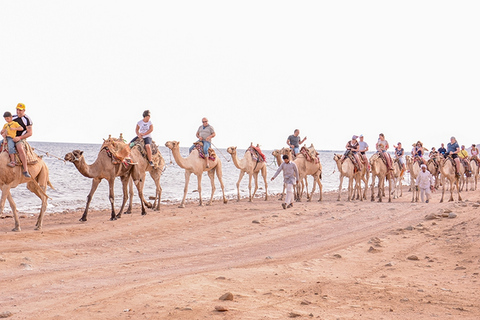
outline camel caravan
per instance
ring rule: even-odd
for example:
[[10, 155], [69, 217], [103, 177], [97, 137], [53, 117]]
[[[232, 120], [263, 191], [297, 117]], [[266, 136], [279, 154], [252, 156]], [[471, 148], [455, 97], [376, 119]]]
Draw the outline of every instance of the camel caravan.
[[[389, 154], [380, 149], [367, 159], [366, 155], [356, 156], [349, 148], [344, 155], [335, 154], [333, 158], [339, 173], [338, 201], [341, 200], [343, 179], [348, 178], [347, 194], [346, 201], [366, 200], [368, 188], [371, 188], [371, 202], [377, 198], [380, 203], [385, 196], [390, 201], [403, 195], [402, 184], [406, 171], [410, 176], [410, 189], [412, 193], [412, 202], [419, 201], [417, 181], [427, 167], [432, 174], [432, 186], [436, 188], [443, 187], [440, 202], [443, 202], [446, 186], [450, 192], [449, 201], [454, 201], [453, 194], [456, 190], [458, 200], [462, 201], [461, 194], [464, 185], [468, 191], [468, 178], [473, 178], [471, 190], [476, 190], [479, 167], [478, 157], [471, 157], [457, 168], [457, 162], [450, 156], [445, 157], [439, 153], [431, 154], [428, 162], [418, 156], [406, 156], [406, 161], [397, 158], [392, 160]], [[64, 155], [64, 160], [72, 163], [82, 176], [92, 179], [92, 183], [83, 214], [79, 221], [86, 221], [91, 201], [100, 182], [104, 179], [108, 181], [112, 221], [132, 212], [133, 186], [137, 189], [142, 215], [147, 215], [146, 208], [160, 210], [162, 189], [159, 182], [166, 163], [154, 141], [147, 147], [142, 138], [127, 143], [120, 134], [119, 138], [108, 137], [104, 140], [94, 162], [88, 165], [81, 150], [74, 150]], [[37, 230], [41, 229], [48, 198], [46, 192], [47, 186], [53, 187], [50, 182], [48, 168], [42, 158], [35, 154], [32, 148], [25, 141], [30, 179], [22, 175], [22, 163], [19, 158], [15, 167], [0, 171], [0, 182], [2, 194], [0, 205], [0, 214], [8, 198], [16, 222], [13, 231], [20, 231], [19, 220], [15, 204], [9, 190], [25, 182], [28, 189], [41, 199], [42, 203], [36, 226]], [[180, 152], [180, 143], [176, 141], [168, 141], [164, 144], [171, 152], [177, 165], [185, 171], [184, 194], [179, 206], [184, 209], [188, 188], [189, 180], [192, 173], [197, 177], [199, 206], [203, 205], [201, 180], [206, 171], [211, 183], [211, 192], [207, 205], [212, 205], [215, 189], [215, 174], [221, 185], [223, 203], [227, 203], [222, 175], [222, 162], [213, 149], [209, 147], [206, 154], [202, 142], [196, 142], [187, 157], [183, 157]], [[322, 201], [322, 166], [318, 153], [312, 143], [309, 147], [303, 145], [295, 155], [293, 148], [285, 148], [274, 150], [272, 154], [279, 168], [285, 158], [294, 163], [298, 174], [298, 179], [294, 191], [294, 201], [301, 201], [305, 192], [307, 201], [311, 201], [318, 184], [319, 192], [318, 201]], [[235, 167], [240, 171], [237, 183], [237, 201], [241, 201], [240, 190], [240, 182], [246, 173], [248, 177], [248, 201], [252, 202], [259, 187], [258, 177], [261, 172], [265, 191], [264, 200], [268, 200], [267, 161], [259, 146], [251, 144], [240, 159], [237, 153], [237, 147], [233, 146], [227, 148]], [[145, 199], [143, 190], [147, 171], [155, 184], [155, 195], [153, 204]], [[123, 197], [121, 206], [117, 213], [114, 204], [114, 183], [118, 176], [122, 184]], [[0, 152], [0, 165], [6, 167], [10, 160], [7, 152]], [[313, 177], [313, 188], [309, 190], [307, 177]], [[286, 185], [279, 199], [283, 200]], [[255, 182], [252, 192], [252, 177]]]

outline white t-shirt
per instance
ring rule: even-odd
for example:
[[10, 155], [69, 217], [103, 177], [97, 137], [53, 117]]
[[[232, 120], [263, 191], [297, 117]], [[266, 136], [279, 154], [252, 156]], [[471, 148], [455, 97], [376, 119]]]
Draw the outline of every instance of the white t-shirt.
[[[142, 120], [140, 120], [137, 124], [139, 127], [139, 133], [142, 134], [148, 131], [152, 125], [151, 121], [145, 122]], [[143, 138], [147, 137], [151, 137], [151, 134], [147, 134], [149, 135], [143, 136]]]

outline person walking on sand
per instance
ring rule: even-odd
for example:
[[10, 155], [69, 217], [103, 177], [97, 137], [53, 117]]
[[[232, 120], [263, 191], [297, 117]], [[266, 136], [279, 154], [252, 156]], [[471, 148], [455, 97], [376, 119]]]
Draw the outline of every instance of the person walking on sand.
[[143, 113], [143, 119], [137, 122], [135, 131], [137, 136], [131, 140], [130, 145], [132, 147], [137, 139], [143, 139], [147, 155], [147, 159], [151, 167], [155, 166], [152, 160], [152, 150], [151, 146], [152, 140], [151, 134], [153, 131], [153, 125], [150, 119], [151, 115], [149, 110], [145, 110]]
[[272, 182], [276, 178], [281, 171], [283, 171], [284, 181], [286, 185], [286, 192], [285, 203], [282, 203], [283, 210], [284, 209], [293, 207], [294, 189], [294, 185], [298, 185], [299, 179], [299, 174], [298, 169], [295, 163], [290, 161], [288, 155], [283, 155], [283, 162], [277, 170], [271, 180]]
[[430, 198], [431, 198], [431, 192], [433, 188], [434, 184], [433, 176], [431, 174], [427, 169], [426, 165], [422, 163], [421, 168], [421, 170], [418, 175], [416, 180], [416, 184], [417, 192], [419, 189], [421, 197], [421, 201], [424, 203], [424, 199], [426, 195], [426, 200], [425, 202], [428, 203]]
[[[216, 135], [215, 131], [213, 127], [214, 126], [209, 125], [208, 120], [205, 116], [203, 119], [202, 117], [202, 124], [198, 129], [196, 133], [196, 136], [203, 145], [203, 149], [206, 162], [206, 167], [209, 168], [208, 159], [209, 154], [208, 149], [210, 148], [211, 144], [211, 139], [215, 137]], [[196, 145], [192, 145], [189, 150], [189, 153], [191, 153]]]
[[16, 136], [16, 132], [24, 129], [16, 122], [12, 120], [12, 113], [6, 111], [3, 116], [6, 122], [2, 129], [0, 133], [4, 139], [1, 141], [2, 146], [5, 141], [7, 146], [10, 158], [10, 162], [6, 165], [12, 168], [16, 166], [15, 155], [17, 153], [15, 148], [15, 144], [13, 140]]
[[291, 148], [294, 155], [295, 156], [299, 153], [299, 149], [301, 144], [308, 138], [306, 137], [304, 137], [303, 141], [299, 135], [299, 129], [295, 129], [294, 132], [294, 134], [289, 136], [287, 139], [287, 145]]
[[23, 171], [23, 175], [27, 178], [32, 178], [28, 171], [28, 167], [27, 158], [24, 145], [26, 139], [33, 135], [33, 121], [25, 113], [25, 105], [22, 103], [18, 103], [16, 109], [16, 115], [14, 115], [12, 119], [20, 125], [24, 129], [17, 132], [16, 136], [13, 140], [20, 159], [22, 161]]

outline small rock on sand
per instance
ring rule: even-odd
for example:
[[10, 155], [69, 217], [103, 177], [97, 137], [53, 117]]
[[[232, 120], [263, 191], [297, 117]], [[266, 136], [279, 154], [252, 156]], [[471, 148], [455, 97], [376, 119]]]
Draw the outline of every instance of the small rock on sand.
[[6, 312], [1, 312], [0, 314], [0, 318], [7, 318], [12, 316], [13, 314], [9, 311], [4, 311]]
[[253, 220], [252, 223], [256, 224], [260, 224], [261, 223], [257, 220]]
[[224, 294], [218, 299], [221, 300], [233, 300], [233, 294], [229, 292], [228, 292]]
[[215, 306], [215, 310], [220, 312], [224, 312], [228, 311], [228, 308], [224, 306]]
[[458, 216], [454, 213], [452, 212], [448, 214], [448, 218], [451, 219], [455, 218]]
[[420, 259], [415, 255], [410, 255], [412, 256], [408, 256], [407, 259], [410, 260], [414, 261], [418, 261]]
[[299, 317], [302, 315], [294, 312], [291, 312], [287, 315], [291, 318], [294, 318]]

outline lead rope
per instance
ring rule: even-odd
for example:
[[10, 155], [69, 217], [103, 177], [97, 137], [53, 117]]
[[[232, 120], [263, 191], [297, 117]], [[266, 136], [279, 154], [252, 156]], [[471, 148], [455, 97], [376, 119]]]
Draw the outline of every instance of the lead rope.
[[67, 162], [63, 159], [57, 156], [53, 155], [46, 151], [41, 150], [37, 148], [33, 148], [32, 146], [32, 150], [36, 150], [43, 153], [47, 156], [52, 157], [56, 159], [64, 162], [65, 163]]
[[210, 142], [212, 146], [213, 145], [214, 146], [216, 150], [220, 152], [220, 153], [227, 162], [230, 162], [230, 159], [229, 159], [224, 155], [222, 151], [217, 148], [212, 142]]

